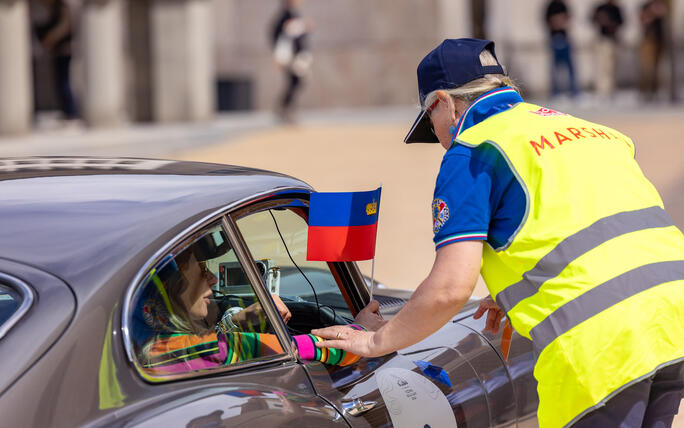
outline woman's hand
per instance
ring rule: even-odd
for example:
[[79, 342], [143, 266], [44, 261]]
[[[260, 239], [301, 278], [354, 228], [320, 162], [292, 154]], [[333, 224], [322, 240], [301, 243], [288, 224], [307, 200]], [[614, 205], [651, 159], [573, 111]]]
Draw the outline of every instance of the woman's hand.
[[291, 318], [291, 313], [289, 309], [283, 302], [278, 295], [274, 294], [271, 295], [273, 299], [277, 309], [283, 319], [284, 323], [288, 324], [288, 322]]
[[382, 318], [382, 317], [379, 313], [379, 304], [376, 300], [372, 300], [369, 304], [360, 311], [355, 318], [355, 323], [363, 326], [366, 330], [371, 331], [376, 331], [385, 324], [388, 322]]
[[498, 306], [491, 296], [488, 296], [482, 300], [478, 309], [473, 316], [475, 320], [481, 318], [484, 313], [487, 312], [485, 331], [490, 331], [494, 334], [497, 334], [499, 330], [501, 322], [505, 315], [504, 311]]
[[[243, 310], [233, 315], [232, 316], [232, 321], [242, 329], [244, 330], [244, 326], [248, 323], [259, 323], [262, 318], [267, 317], [259, 301], [250, 305]], [[286, 325], [291, 318], [291, 313], [288, 307], [283, 302], [278, 295], [272, 293], [272, 297], [276, 307]]]
[[358, 330], [347, 326], [338, 325], [319, 329], [313, 329], [310, 333], [328, 340], [315, 343], [316, 347], [323, 348], [337, 348], [364, 357], [374, 357], [386, 354], [380, 351], [374, 342], [375, 332]]

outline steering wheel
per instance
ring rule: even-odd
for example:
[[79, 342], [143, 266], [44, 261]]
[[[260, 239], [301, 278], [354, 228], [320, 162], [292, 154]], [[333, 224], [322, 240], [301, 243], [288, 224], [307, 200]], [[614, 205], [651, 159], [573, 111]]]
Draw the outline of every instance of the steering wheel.
[[287, 325], [289, 332], [294, 335], [310, 333], [311, 329], [325, 327], [333, 325], [344, 325], [349, 323], [350, 321], [338, 314], [331, 308], [327, 306], [320, 306], [313, 302], [288, 300], [281, 297], [281, 299], [291, 312], [291, 318]]
[[[280, 296], [281, 299], [290, 311], [291, 317], [287, 325], [288, 331], [293, 335], [306, 334], [310, 333], [311, 329], [325, 327], [333, 325], [345, 325], [352, 321], [335, 312], [333, 308], [302, 300], [294, 300], [290, 297]], [[223, 331], [240, 330], [232, 321], [232, 316], [244, 309], [236, 305], [239, 303], [249, 306], [253, 302], [249, 301], [245, 302], [241, 296], [227, 294], [222, 296], [224, 299], [218, 300], [221, 316], [217, 324], [218, 330]]]

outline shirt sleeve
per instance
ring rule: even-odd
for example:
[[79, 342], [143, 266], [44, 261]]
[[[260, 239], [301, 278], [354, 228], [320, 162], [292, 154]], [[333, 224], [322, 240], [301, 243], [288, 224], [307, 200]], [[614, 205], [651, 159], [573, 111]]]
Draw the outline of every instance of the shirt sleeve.
[[472, 149], [464, 146], [455, 146], [448, 151], [442, 162], [436, 184], [432, 207], [434, 241], [437, 249], [452, 243], [469, 240], [487, 240], [489, 225], [492, 212], [490, 198], [493, 174], [491, 165], [474, 158]]
[[[314, 343], [326, 340], [321, 337], [310, 334], [292, 336], [298, 349], [299, 354], [302, 359], [319, 361], [325, 364], [332, 365], [347, 366], [358, 361], [361, 357], [355, 354], [349, 353], [343, 350], [335, 348], [317, 348]], [[349, 327], [359, 330], [366, 330], [362, 326], [355, 324], [348, 324]]]

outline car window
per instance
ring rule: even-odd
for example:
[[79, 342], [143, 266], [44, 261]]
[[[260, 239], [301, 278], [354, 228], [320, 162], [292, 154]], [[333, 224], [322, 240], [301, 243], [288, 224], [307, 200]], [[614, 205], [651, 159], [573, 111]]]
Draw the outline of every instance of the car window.
[[134, 351], [138, 364], [146, 374], [154, 376], [220, 369], [226, 366], [282, 354], [283, 349], [273, 331], [270, 321], [259, 300], [222, 227], [214, 224], [168, 253], [144, 278], [130, 305], [133, 313], [129, 315]]
[[289, 331], [294, 334], [309, 333], [311, 328], [332, 324], [342, 324], [352, 322], [353, 318], [349, 307], [327, 262], [306, 260], [307, 242], [307, 223], [300, 208], [274, 208], [250, 214], [238, 219], [236, 223], [253, 257], [259, 262], [266, 273], [264, 277], [267, 285], [272, 293], [277, 293], [293, 314], [288, 324]]
[[3, 325], [7, 323], [12, 316], [17, 312], [20, 307], [23, 300], [22, 295], [10, 287], [0, 284], [0, 329], [2, 329]]

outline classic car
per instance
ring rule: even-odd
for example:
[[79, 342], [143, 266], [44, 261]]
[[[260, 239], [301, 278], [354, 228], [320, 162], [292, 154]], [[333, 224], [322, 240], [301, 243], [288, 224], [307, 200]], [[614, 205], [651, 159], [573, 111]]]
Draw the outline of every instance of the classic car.
[[[306, 261], [308, 200], [313, 188], [298, 179], [272, 172], [219, 164], [124, 158], [37, 157], [0, 159], [0, 427], [144, 426], [187, 427], [233, 426], [362, 427], [462, 427], [536, 426], [537, 395], [531, 342], [514, 334], [509, 348], [503, 351], [501, 333], [495, 336], [484, 331], [485, 321], [472, 319], [479, 300], [474, 299], [444, 327], [420, 343], [380, 358], [361, 358], [347, 366], [303, 359], [291, 338], [322, 326], [350, 323], [369, 300], [368, 284], [355, 263]], [[167, 281], [177, 273], [180, 257], [193, 247], [190, 257], [211, 280], [211, 292], [201, 298], [218, 320], [257, 305], [258, 318], [234, 328], [257, 339], [254, 349], [267, 346], [257, 341], [262, 337], [271, 341], [270, 352], [241, 352], [216, 364], [192, 365], [194, 355], [150, 344], [150, 330], [174, 317]], [[410, 296], [410, 291], [379, 288], [374, 295], [387, 319], [397, 312]], [[276, 299], [288, 307], [292, 316], [287, 324], [280, 314]], [[152, 292], [167, 305], [156, 306]]]

